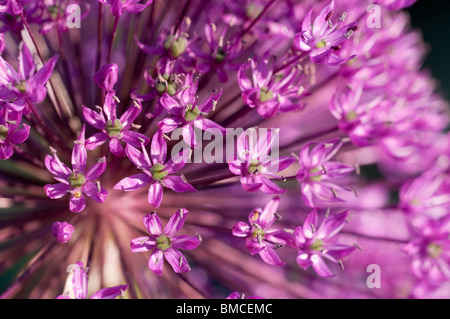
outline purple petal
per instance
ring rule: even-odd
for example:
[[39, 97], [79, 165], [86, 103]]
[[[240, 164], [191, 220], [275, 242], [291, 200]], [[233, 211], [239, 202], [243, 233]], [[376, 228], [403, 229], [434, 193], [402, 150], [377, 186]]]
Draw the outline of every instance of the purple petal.
[[181, 208], [173, 215], [171, 217], [164, 229], [164, 234], [168, 236], [172, 236], [179, 232], [184, 224], [188, 213], [188, 210]]
[[286, 190], [284, 190], [267, 178], [263, 176], [260, 176], [257, 181], [263, 182], [262, 183], [262, 185], [260, 189], [263, 192], [267, 194], [281, 194], [286, 192]]
[[96, 133], [92, 136], [86, 140], [85, 145], [87, 150], [93, 150], [102, 145], [107, 141], [108, 137], [108, 135], [103, 132], [100, 132]]
[[151, 157], [152, 164], [158, 163], [162, 164], [165, 162], [167, 151], [167, 144], [163, 134], [161, 130], [158, 130], [154, 135], [151, 142], [151, 148], [150, 153], [151, 153], [150, 157]]
[[83, 105], [82, 107], [83, 109], [83, 114], [85, 121], [94, 127], [100, 130], [101, 130], [105, 127], [106, 123], [106, 121], [102, 113], [99, 113]]
[[259, 254], [262, 250], [266, 249], [266, 246], [263, 242], [259, 243], [257, 239], [258, 238], [248, 237], [246, 240], [246, 247], [248, 251], [249, 251], [251, 255]]
[[303, 232], [304, 236], [308, 238], [312, 238], [316, 229], [318, 220], [317, 212], [318, 211], [314, 210], [309, 213], [304, 221], [303, 226]]
[[52, 199], [58, 199], [66, 195], [69, 190], [70, 190], [70, 186], [67, 184], [59, 183], [57, 184], [48, 184], [44, 186], [44, 190], [45, 190], [47, 196]]
[[147, 185], [153, 181], [149, 176], [143, 173], [138, 174], [127, 177], [123, 179], [112, 188], [116, 189], [120, 189], [124, 191], [133, 191]]
[[75, 142], [74, 149], [73, 147], [72, 154], [72, 164], [73, 170], [79, 172], [84, 173], [86, 168], [87, 154], [87, 152], [85, 146], [85, 127], [83, 124], [83, 126], [78, 139]]
[[81, 212], [86, 206], [86, 200], [84, 195], [82, 193], [80, 197], [77, 197], [73, 195], [72, 194], [69, 204], [69, 208], [71, 212], [77, 213]]
[[279, 204], [280, 200], [279, 197], [274, 197], [273, 199], [268, 202], [259, 217], [258, 224], [264, 229], [271, 226], [276, 219], [276, 215], [275, 214], [277, 211]]
[[132, 146], [128, 143], [125, 148], [125, 151], [128, 158], [131, 162], [139, 168], [143, 168], [148, 169], [152, 166], [150, 161], [148, 159], [143, 152], [141, 152], [136, 148]]
[[118, 285], [120, 286], [116, 286], [102, 289], [92, 295], [89, 299], [114, 299], [119, 296], [123, 294], [126, 289], [128, 288], [128, 285]]
[[155, 246], [155, 241], [146, 236], [142, 236], [131, 240], [130, 246], [133, 253], [138, 252], [143, 252], [148, 251], [154, 248]]
[[266, 247], [266, 249], [262, 250], [259, 254], [263, 261], [266, 263], [271, 265], [282, 266], [285, 264], [276, 253], [275, 250], [269, 247]]
[[201, 242], [199, 238], [195, 236], [184, 235], [180, 235], [178, 236], [174, 236], [172, 239], [172, 247], [175, 249], [180, 249], [191, 250], [196, 248], [200, 243]]
[[83, 299], [87, 298], [87, 292], [88, 294], [87, 285], [87, 274], [85, 270], [81, 261], [71, 265], [73, 268], [72, 267], [73, 274], [72, 281], [72, 285], [75, 299]]
[[120, 118], [120, 122], [122, 123], [124, 127], [131, 124], [137, 117], [140, 113], [142, 109], [142, 106], [138, 103], [141, 103], [137, 101], [125, 111]]
[[34, 76], [33, 79], [35, 83], [43, 85], [50, 79], [52, 73], [58, 59], [58, 55], [52, 57]]
[[96, 163], [88, 170], [85, 176], [87, 181], [94, 181], [98, 179], [102, 175], [105, 170], [107, 165], [106, 161], [106, 157], [101, 157], [103, 158], [98, 159]]
[[171, 118], [166, 118], [157, 123], [160, 130], [164, 133], [167, 133], [172, 131], [179, 127], [183, 122], [180, 120], [170, 117]]
[[148, 203], [151, 205], [156, 208], [160, 206], [161, 203], [163, 198], [163, 189], [160, 183], [156, 182], [152, 182], [154, 183], [151, 183], [148, 191]]
[[241, 221], [235, 224], [234, 225], [232, 229], [232, 233], [234, 236], [241, 237], [245, 237], [249, 236], [251, 228], [247, 223]]
[[109, 142], [109, 148], [112, 153], [117, 157], [125, 157], [126, 154], [124, 149], [121, 144], [119, 139], [115, 138], [111, 138]]
[[171, 159], [166, 162], [165, 167], [168, 174], [172, 174], [177, 172], [184, 167], [189, 160], [189, 158], [191, 154], [191, 150], [189, 149], [185, 149], [178, 154], [174, 155]]
[[45, 160], [45, 165], [48, 171], [57, 177], [61, 178], [66, 180], [72, 172], [67, 166], [60, 161], [56, 154], [54, 159], [51, 155], [46, 155]]
[[166, 187], [167, 187], [173, 190], [178, 193], [189, 192], [196, 192], [197, 190], [190, 184], [184, 181], [180, 176], [170, 175], [165, 177], [163, 181]]
[[127, 131], [123, 133], [123, 136], [121, 140], [127, 144], [129, 144], [134, 147], [136, 148], [141, 147], [141, 143], [142, 139], [144, 141], [144, 145], [147, 145], [150, 141], [150, 139], [146, 136], [144, 134], [132, 131]]
[[211, 133], [218, 134], [225, 134], [226, 132], [225, 128], [211, 120], [204, 118], [199, 118], [201, 119], [194, 120], [194, 126], [201, 130], [206, 131], [210, 131]]
[[316, 254], [315, 254], [311, 256], [312, 266], [318, 275], [322, 277], [332, 277], [335, 275], [333, 275], [328, 267], [322, 257]]
[[9, 142], [13, 144], [20, 144], [22, 143], [28, 138], [30, 130], [30, 126], [24, 124], [24, 128], [15, 131], [11, 134], [9, 136]]
[[164, 255], [162, 251], [158, 249], [155, 249], [152, 253], [149, 260], [148, 265], [149, 269], [154, 273], [159, 276], [163, 275], [162, 274], [164, 263]]
[[101, 187], [99, 191], [97, 184], [96, 184], [92, 182], [86, 182], [83, 186], [82, 191], [89, 197], [93, 199], [97, 202], [99, 203], [103, 203], [105, 201], [108, 194], [107, 190], [105, 188]]
[[29, 49], [25, 43], [21, 42], [20, 44], [21, 48], [19, 54], [19, 76], [23, 79], [27, 79], [34, 70], [35, 67], [33, 58], [31, 53]]
[[166, 259], [172, 267], [175, 272], [178, 273], [183, 273], [187, 272], [191, 270], [189, 265], [186, 259], [182, 253], [178, 250], [177, 249], [169, 248], [164, 253], [164, 255]]
[[152, 236], [156, 237], [162, 234], [162, 228], [161, 221], [159, 217], [156, 213], [152, 213], [145, 216], [144, 215], [143, 221], [148, 231]]
[[342, 213], [333, 215], [331, 217], [324, 219], [324, 220], [320, 226], [317, 231], [317, 238], [324, 239], [328, 239], [332, 237], [340, 231], [344, 226], [346, 222], [349, 212], [347, 211]]

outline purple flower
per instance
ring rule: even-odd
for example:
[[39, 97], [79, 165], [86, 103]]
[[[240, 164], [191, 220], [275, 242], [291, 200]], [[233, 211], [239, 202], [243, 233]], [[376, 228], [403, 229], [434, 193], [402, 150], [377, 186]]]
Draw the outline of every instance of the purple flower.
[[70, 240], [73, 232], [74, 232], [74, 226], [66, 222], [54, 222], [52, 226], [52, 234], [56, 239], [58, 243], [63, 244]]
[[428, 223], [422, 224], [419, 229], [414, 229], [413, 234], [416, 237], [410, 241], [407, 245], [403, 247], [403, 251], [412, 257], [413, 261], [411, 265], [414, 273], [418, 278], [426, 278], [429, 283], [437, 284], [450, 279], [450, 217], [448, 215], [438, 220], [428, 220]]
[[140, 147], [142, 141], [146, 146], [149, 142], [149, 138], [144, 135], [144, 134], [132, 131], [131, 130], [134, 126], [132, 122], [135, 120], [142, 110], [142, 106], [140, 102], [136, 101], [124, 112], [120, 118], [117, 118], [116, 109], [116, 100], [110, 96], [114, 93], [108, 92], [106, 95], [104, 107], [102, 108], [103, 113], [95, 111], [83, 105], [83, 114], [86, 121], [88, 123], [101, 131], [95, 134], [86, 140], [86, 150], [92, 150], [103, 144], [109, 140], [109, 149], [117, 157], [125, 157], [125, 151], [120, 141], [122, 141], [135, 147]]
[[249, 215], [249, 223], [241, 222], [236, 223], [233, 227], [232, 232], [234, 236], [246, 238], [246, 246], [251, 255], [258, 254], [264, 262], [271, 265], [282, 266], [284, 265], [274, 248], [279, 248], [292, 242], [290, 234], [283, 230], [277, 229], [270, 229], [272, 225], [277, 219], [277, 211], [280, 201], [279, 197], [276, 197], [267, 203], [264, 209], [258, 208], [254, 209]]
[[126, 147], [126, 153], [131, 162], [137, 166], [142, 172], [125, 178], [115, 185], [113, 189], [120, 189], [126, 191], [133, 191], [149, 184], [148, 201], [153, 207], [159, 207], [163, 198], [163, 186], [171, 189], [179, 193], [191, 191], [197, 191], [194, 187], [185, 181], [183, 177], [172, 175], [184, 167], [188, 160], [190, 155], [190, 150], [184, 150], [166, 162], [167, 148], [167, 144], [161, 131], [157, 131], [153, 137], [150, 148], [151, 152], [150, 157], [143, 144], [141, 144], [142, 152], [141, 152], [129, 144]]
[[212, 130], [225, 134], [225, 129], [213, 121], [203, 117], [213, 109], [222, 93], [222, 90], [211, 93], [209, 97], [198, 105], [198, 95], [197, 97], [198, 82], [193, 80], [193, 73], [188, 73], [185, 78], [184, 85], [176, 95], [172, 96], [166, 93], [160, 98], [160, 102], [166, 110], [171, 116], [163, 119], [157, 124], [164, 134], [172, 131], [179, 127], [182, 128], [183, 139], [188, 146], [196, 148], [200, 145], [197, 140], [194, 127], [203, 131]]
[[143, 218], [144, 224], [151, 236], [140, 237], [133, 239], [130, 244], [132, 252], [143, 252], [153, 250], [149, 259], [148, 266], [152, 272], [161, 277], [163, 271], [164, 257], [176, 273], [184, 273], [191, 270], [189, 265], [186, 259], [179, 249], [191, 250], [196, 248], [201, 242], [199, 238], [195, 236], [183, 235], [174, 235], [181, 230], [185, 222], [188, 212], [186, 209], [182, 208], [173, 214], [163, 230], [160, 219], [155, 212], [147, 215]]
[[98, 86], [100, 88], [106, 91], [107, 92], [111, 92], [118, 79], [118, 71], [119, 73], [118, 65], [114, 63], [109, 63], [104, 65], [96, 72], [94, 76], [94, 80]]
[[350, 37], [352, 33], [356, 30], [356, 21], [341, 27], [339, 21], [334, 25], [330, 18], [334, 10], [334, 0], [332, 0], [320, 13], [312, 22], [312, 9], [307, 13], [302, 23], [302, 31], [296, 34], [294, 38], [294, 47], [302, 52], [307, 52], [314, 63], [320, 63], [332, 66], [338, 65], [346, 62], [355, 57], [353, 56], [343, 58], [334, 53], [339, 51], [343, 42]]
[[335, 140], [332, 141], [316, 143], [316, 142], [309, 143], [303, 147], [299, 154], [299, 161], [300, 167], [295, 178], [301, 183], [301, 191], [303, 200], [307, 206], [314, 208], [322, 205], [321, 201], [328, 202], [332, 202], [341, 201], [337, 195], [337, 191], [349, 191], [351, 190], [337, 184], [338, 180], [346, 176], [355, 170], [355, 168], [346, 164], [330, 160], [338, 151], [343, 143]]
[[139, 0], [97, 0], [101, 3], [105, 4], [109, 4], [111, 7], [111, 13], [116, 17], [123, 15], [126, 12], [134, 13], [138, 13], [142, 12], [145, 8], [151, 4], [152, 4], [152, 0], [147, 0], [143, 1]]
[[13, 146], [23, 143], [28, 137], [30, 132], [30, 126], [23, 124], [23, 128], [18, 129], [22, 117], [21, 113], [10, 110], [4, 107], [0, 112], [0, 159], [4, 160], [8, 159], [12, 156], [14, 151]]
[[104, 203], [108, 193], [106, 189], [100, 186], [98, 179], [102, 175], [106, 168], [106, 157], [100, 158], [90, 169], [86, 171], [87, 153], [85, 146], [85, 127], [83, 126], [78, 139], [75, 141], [75, 145], [72, 151], [72, 170], [61, 162], [54, 150], [53, 157], [48, 154], [45, 158], [45, 165], [48, 171], [54, 175], [54, 178], [60, 183], [54, 184], [47, 184], [44, 188], [47, 196], [53, 199], [58, 199], [70, 193], [70, 201], [69, 208], [72, 212], [77, 213], [81, 212], [86, 206], [85, 194], [99, 203]]
[[[242, 92], [243, 101], [252, 108], [256, 108], [259, 114], [264, 118], [269, 118], [273, 117], [279, 112], [286, 112], [300, 109], [304, 104], [299, 101], [303, 94], [303, 87], [301, 84], [301, 74], [297, 68], [292, 68], [285, 74], [278, 73], [274, 74], [273, 59], [266, 54], [261, 58], [257, 59], [256, 57], [250, 60], [245, 64], [240, 67], [238, 74], [238, 82]], [[250, 68], [250, 74], [247, 72]]]
[[254, 192], [260, 190], [267, 194], [280, 194], [286, 192], [268, 178], [281, 179], [283, 178], [275, 174], [284, 170], [297, 160], [293, 156], [284, 157], [279, 157], [272, 153], [270, 157], [268, 152], [275, 152], [271, 150], [278, 136], [278, 130], [270, 130], [265, 134], [257, 138], [255, 129], [249, 129], [239, 136], [237, 142], [237, 157], [228, 164], [231, 172], [242, 177], [240, 179], [242, 187], [247, 191]]
[[37, 67], [33, 60], [33, 55], [23, 41], [20, 46], [18, 72], [6, 61], [0, 55], [0, 100], [7, 102], [9, 106], [19, 113], [25, 108], [27, 101], [34, 103], [38, 103], [43, 101], [47, 93], [46, 84], [52, 73], [58, 58], [57, 54], [48, 61], [36, 72]]
[[[200, 73], [205, 74], [211, 71], [216, 72], [220, 81], [223, 82], [228, 82], [227, 70], [237, 70], [241, 66], [233, 61], [238, 58], [241, 53], [243, 48], [240, 36], [237, 34], [227, 35], [229, 30], [229, 25], [225, 26], [218, 30], [217, 26], [213, 23], [210, 22], [205, 24], [204, 33], [209, 52], [205, 52], [200, 48], [204, 41], [197, 40], [191, 47], [193, 54], [197, 59], [197, 63], [196, 68]], [[196, 43], [198, 42], [203, 42], [200, 44]]]
[[334, 276], [324, 260], [326, 259], [334, 263], [338, 264], [341, 259], [347, 256], [355, 250], [355, 246], [333, 243], [328, 240], [333, 237], [344, 227], [348, 216], [348, 211], [338, 214], [333, 215], [330, 217], [326, 216], [319, 226], [317, 211], [313, 210], [306, 218], [302, 226], [298, 226], [294, 232], [296, 245], [298, 249], [297, 262], [305, 271], [311, 265], [318, 275], [325, 277], [332, 277]]
[[84, 268], [83, 262], [79, 261], [78, 262], [69, 266], [67, 270], [71, 272], [71, 282], [70, 290], [63, 294], [58, 296], [57, 299], [113, 299], [123, 294], [128, 287], [128, 285], [120, 285], [108, 288], [102, 289], [93, 294], [88, 298], [88, 287], [87, 270], [88, 269]]

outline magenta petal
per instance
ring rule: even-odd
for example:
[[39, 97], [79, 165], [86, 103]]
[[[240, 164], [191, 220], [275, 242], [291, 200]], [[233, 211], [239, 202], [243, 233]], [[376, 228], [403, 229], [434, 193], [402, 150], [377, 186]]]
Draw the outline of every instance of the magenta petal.
[[60, 161], [56, 154], [54, 159], [51, 155], [46, 155], [45, 160], [45, 165], [48, 171], [57, 177], [64, 179], [67, 179], [72, 172], [67, 166]]
[[324, 239], [328, 239], [332, 237], [341, 230], [344, 226], [346, 222], [347, 218], [349, 214], [348, 211], [342, 213], [330, 216], [329, 218], [324, 219], [324, 220], [320, 226], [317, 231], [317, 238]]
[[159, 276], [163, 275], [162, 274], [164, 263], [164, 255], [162, 251], [157, 249], [155, 249], [151, 255], [148, 264], [149, 269], [154, 273]]
[[44, 186], [44, 190], [45, 190], [47, 196], [52, 199], [58, 199], [66, 195], [70, 188], [68, 184], [59, 183], [57, 184], [48, 184]]
[[267, 248], [258, 253], [264, 262], [271, 265], [282, 266], [285, 264], [276, 253], [275, 250], [269, 247], [265, 247]]
[[103, 114], [97, 112], [83, 105], [83, 114], [85, 121], [91, 125], [99, 130], [101, 130], [105, 127], [106, 123], [106, 121], [103, 115]]
[[129, 144], [127, 144], [125, 148], [125, 151], [128, 158], [135, 165], [139, 168], [144, 168], [148, 169], [152, 166], [150, 162], [144, 154], [134, 147]]
[[130, 244], [131, 250], [133, 253], [140, 252], [145, 252], [150, 250], [154, 248], [155, 246], [155, 241], [150, 238], [151, 237], [146, 236], [142, 236], [131, 240]]
[[311, 256], [311, 258], [312, 266], [318, 275], [322, 277], [332, 277], [335, 275], [333, 275], [328, 267], [322, 257], [316, 254], [315, 254]]
[[182, 253], [178, 250], [177, 249], [169, 248], [164, 253], [164, 255], [166, 259], [176, 273], [183, 273], [187, 272], [191, 270], [189, 265], [186, 259]]
[[84, 173], [86, 168], [87, 156], [87, 151], [85, 147], [85, 127], [83, 124], [83, 126], [78, 139], [75, 142], [75, 144], [72, 153], [72, 164], [73, 170], [79, 172]]
[[21, 41], [20, 45], [21, 49], [20, 50], [18, 60], [19, 58], [19, 76], [23, 79], [25, 79], [29, 77], [32, 72], [34, 72], [34, 68], [35, 68], [33, 57], [29, 49], [25, 43]]
[[318, 219], [317, 212], [318, 211], [314, 210], [310, 212], [305, 219], [303, 225], [303, 232], [304, 236], [308, 238], [312, 238], [314, 234], [315, 230], [317, 226]]
[[197, 190], [190, 184], [186, 182], [179, 176], [174, 175], [170, 175], [165, 178], [163, 182], [166, 187], [171, 189], [178, 193], [189, 192], [196, 192]]
[[83, 192], [89, 197], [93, 199], [97, 202], [99, 203], [103, 203], [105, 201], [108, 194], [107, 190], [105, 188], [101, 187], [99, 191], [97, 184], [96, 184], [92, 182], [86, 182], [83, 186]]
[[141, 147], [141, 140], [145, 141], [144, 142], [144, 145], [147, 145], [150, 141], [150, 139], [146, 136], [144, 134], [132, 131], [127, 131], [123, 133], [123, 136], [121, 140], [127, 144], [129, 144], [134, 147], [136, 148]]
[[111, 138], [109, 142], [109, 148], [112, 153], [117, 157], [124, 157], [126, 153], [120, 142], [120, 140], [116, 138]]
[[126, 289], [128, 288], [128, 285], [118, 285], [120, 286], [116, 286], [102, 289], [92, 295], [89, 299], [114, 299], [119, 296], [123, 294]]
[[102, 145], [107, 141], [108, 137], [108, 135], [102, 132], [97, 132], [99, 133], [96, 133], [86, 140], [86, 141], [85, 145], [87, 150], [93, 150]]
[[191, 150], [189, 149], [185, 149], [178, 154], [174, 155], [171, 159], [166, 162], [165, 167], [168, 174], [172, 174], [177, 172], [184, 167], [189, 160], [189, 158], [191, 154]]
[[167, 143], [161, 130], [158, 130], [154, 135], [151, 142], [151, 148], [150, 153], [151, 153], [150, 157], [151, 157], [152, 164], [158, 163], [162, 164], [166, 161], [165, 160], [167, 153]]
[[143, 173], [139, 173], [139, 174], [134, 175], [124, 178], [113, 187], [115, 189], [120, 189], [126, 191], [133, 191], [147, 185], [153, 181], [149, 176]]
[[263, 192], [267, 194], [281, 194], [286, 192], [286, 190], [284, 190], [277, 185], [273, 182], [267, 178], [263, 176], [262, 175], [259, 179], [262, 183], [260, 190]]
[[172, 246], [174, 249], [178, 249], [191, 250], [196, 248], [200, 243], [201, 242], [199, 238], [195, 236], [184, 235], [180, 235], [178, 236], [174, 236], [172, 239]]
[[15, 144], [20, 144], [24, 142], [28, 137], [30, 132], [30, 126], [24, 124], [24, 127], [25, 128], [14, 131], [9, 137], [10, 141], [10, 143]]
[[279, 197], [275, 197], [267, 203], [264, 209], [260, 215], [259, 218], [258, 222], [261, 228], [265, 229], [273, 224], [273, 223], [276, 219], [276, 215], [275, 214], [277, 211], [279, 204], [280, 200]]
[[44, 66], [34, 75], [33, 79], [35, 83], [43, 85], [50, 79], [52, 73], [57, 61], [59, 56], [57, 55], [56, 55], [46, 62]]
[[266, 245], [263, 242], [259, 243], [257, 239], [252, 237], [248, 237], [246, 241], [246, 247], [250, 253], [251, 254], [253, 255], [258, 254], [263, 250], [266, 249]]
[[69, 204], [69, 208], [71, 212], [77, 213], [81, 212], [86, 206], [86, 200], [84, 196], [85, 195], [82, 195], [78, 198], [72, 195]]
[[152, 213], [145, 216], [144, 215], [143, 221], [148, 231], [152, 236], [156, 237], [162, 234], [162, 228], [161, 221], [159, 217], [156, 213]]
[[160, 183], [156, 182], [154, 182], [150, 184], [148, 192], [148, 203], [154, 207], [156, 208], [160, 206], [163, 198], [163, 189]]
[[96, 163], [88, 170], [85, 176], [87, 181], [94, 181], [98, 179], [103, 173], [105, 170], [107, 165], [105, 156], [104, 158], [103, 156], [102, 158], [98, 159]]
[[234, 225], [232, 229], [232, 233], [234, 236], [241, 237], [247, 237], [250, 233], [251, 227], [246, 223], [241, 221], [235, 224]]
[[82, 262], [81, 261], [71, 265], [73, 268], [72, 267], [73, 274], [72, 281], [72, 285], [75, 299], [83, 299], [87, 298], [87, 292], [88, 294], [87, 285], [87, 274], [85, 270]]
[[181, 229], [184, 224], [188, 214], [188, 210], [181, 208], [173, 215], [171, 217], [166, 225], [164, 229], [164, 234], [167, 236], [172, 236], [177, 233]]

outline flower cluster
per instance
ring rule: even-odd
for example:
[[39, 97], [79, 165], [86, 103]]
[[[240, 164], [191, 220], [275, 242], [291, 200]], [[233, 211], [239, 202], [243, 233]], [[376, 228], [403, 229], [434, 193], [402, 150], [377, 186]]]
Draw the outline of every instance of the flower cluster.
[[[160, 0], [0, 0], [0, 275], [0, 298], [229, 298], [367, 298], [406, 298], [449, 297], [450, 277], [450, 149], [448, 105], [437, 89], [436, 82], [421, 64], [427, 49], [419, 33], [410, 29], [408, 16], [402, 9], [413, 5], [414, 0], [326, 0], [314, 1], [260, 0], [224, 1], [184, 0], [171, 3]], [[375, 263], [384, 275], [373, 274], [378, 290], [369, 288], [367, 269]]]

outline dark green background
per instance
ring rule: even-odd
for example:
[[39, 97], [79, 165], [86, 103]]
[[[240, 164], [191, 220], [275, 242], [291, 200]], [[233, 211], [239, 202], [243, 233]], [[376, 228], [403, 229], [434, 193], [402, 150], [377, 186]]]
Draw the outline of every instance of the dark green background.
[[450, 37], [449, 33], [450, 29], [450, 0], [418, 0], [413, 6], [407, 9], [411, 15], [411, 22], [413, 27], [421, 30], [423, 35], [424, 41], [429, 44], [430, 50], [426, 58], [424, 67], [430, 69], [434, 77], [438, 79], [441, 85], [440, 90], [446, 99], [450, 99]]

